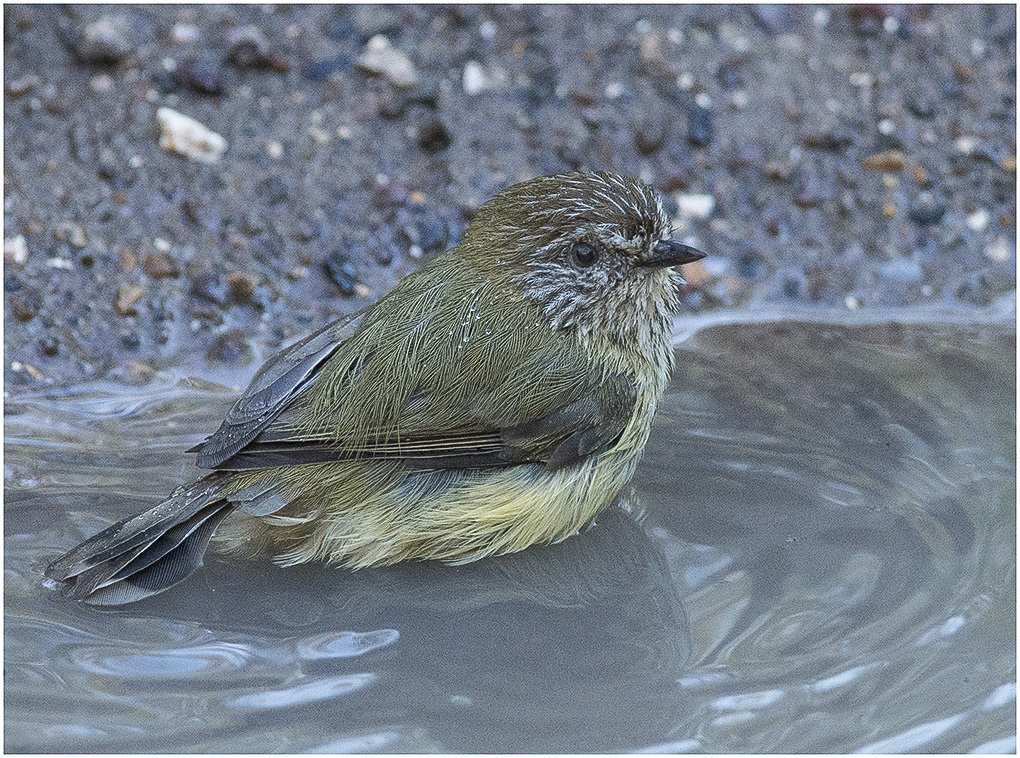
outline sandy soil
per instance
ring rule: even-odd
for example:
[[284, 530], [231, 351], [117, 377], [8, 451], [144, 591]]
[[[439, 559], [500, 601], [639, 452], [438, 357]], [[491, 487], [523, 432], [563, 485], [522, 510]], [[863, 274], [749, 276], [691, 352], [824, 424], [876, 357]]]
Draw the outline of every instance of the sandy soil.
[[[1016, 8], [1011, 6], [355, 6], [6, 6], [4, 10], [4, 338], [6, 391], [106, 378], [144, 384], [165, 366], [193, 365], [247, 372], [283, 342], [337, 315], [362, 308], [459, 236], [477, 205], [515, 180], [577, 168], [608, 169], [641, 177], [663, 191], [684, 237], [712, 255], [690, 271], [686, 312], [790, 302], [843, 310], [937, 302], [963, 309], [985, 306], [1016, 291]], [[224, 138], [226, 149], [214, 163], [180, 155], [160, 147], [159, 109], [182, 112]]]

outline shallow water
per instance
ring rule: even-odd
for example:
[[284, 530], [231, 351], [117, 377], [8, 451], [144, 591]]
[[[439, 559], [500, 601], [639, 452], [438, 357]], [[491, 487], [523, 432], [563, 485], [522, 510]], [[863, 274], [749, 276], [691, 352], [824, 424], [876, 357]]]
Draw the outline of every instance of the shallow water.
[[1013, 326], [835, 326], [776, 324], [715, 327], [680, 346], [678, 368], [632, 489], [591, 528], [561, 544], [456, 568], [422, 563], [354, 573], [314, 566], [285, 569], [213, 556], [188, 582], [161, 596], [110, 611], [75, 605], [41, 586], [44, 563], [101, 526], [148, 506], [196, 473], [183, 451], [213, 430], [234, 394], [200, 383], [158, 384], [137, 391], [110, 386], [8, 398], [5, 411], [5, 747], [7, 751], [384, 752], [588, 751], [839, 752], [1015, 751], [1016, 606], [1015, 333]]

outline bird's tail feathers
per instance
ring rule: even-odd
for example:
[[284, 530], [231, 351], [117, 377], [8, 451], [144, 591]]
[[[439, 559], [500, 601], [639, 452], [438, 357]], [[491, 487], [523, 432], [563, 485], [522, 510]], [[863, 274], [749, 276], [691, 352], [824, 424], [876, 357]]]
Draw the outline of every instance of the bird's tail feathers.
[[117, 605], [136, 601], [163, 591], [178, 583], [202, 565], [204, 553], [219, 523], [235, 506], [224, 498], [224, 475], [214, 473], [190, 485], [179, 488], [166, 500], [144, 513], [122, 520], [88, 539], [49, 565], [44, 574], [57, 583], [65, 596], [94, 605]]

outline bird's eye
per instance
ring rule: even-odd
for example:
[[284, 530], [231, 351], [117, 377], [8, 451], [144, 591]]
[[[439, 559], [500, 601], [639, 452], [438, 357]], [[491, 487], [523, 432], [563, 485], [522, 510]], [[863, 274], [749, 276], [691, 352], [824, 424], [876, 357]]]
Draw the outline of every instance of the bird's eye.
[[574, 261], [579, 268], [587, 268], [594, 264], [598, 258], [598, 250], [591, 244], [581, 242], [574, 245], [572, 249], [572, 257]]

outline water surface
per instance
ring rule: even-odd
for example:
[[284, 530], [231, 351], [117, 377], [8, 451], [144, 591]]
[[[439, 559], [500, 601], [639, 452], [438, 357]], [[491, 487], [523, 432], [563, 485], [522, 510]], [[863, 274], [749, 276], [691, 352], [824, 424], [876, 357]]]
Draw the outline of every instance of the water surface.
[[1015, 751], [1015, 418], [1015, 331], [1012, 326], [891, 325], [862, 328], [792, 324], [746, 324], [705, 329], [678, 349], [678, 368], [632, 488], [590, 528], [563, 543], [461, 567], [415, 564], [352, 573], [313, 565], [288, 569], [214, 556], [189, 581], [162, 596], [112, 610], [76, 605], [42, 586], [40, 571], [47, 561], [106, 524], [151, 505], [198, 473], [184, 450], [212, 431], [235, 395], [215, 386], [166, 378], [140, 390], [107, 385], [8, 397], [5, 410], [5, 749], [12, 752], [521, 751]]

